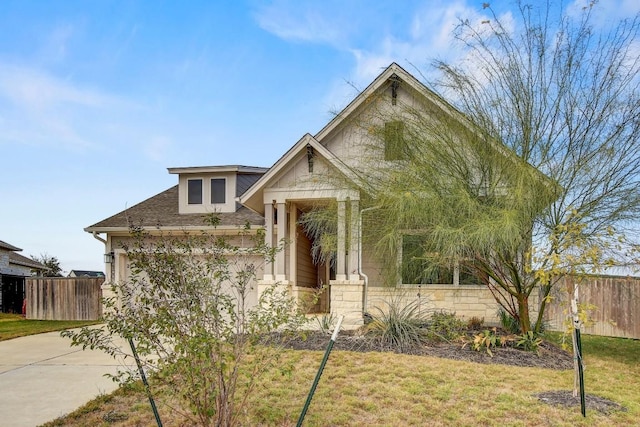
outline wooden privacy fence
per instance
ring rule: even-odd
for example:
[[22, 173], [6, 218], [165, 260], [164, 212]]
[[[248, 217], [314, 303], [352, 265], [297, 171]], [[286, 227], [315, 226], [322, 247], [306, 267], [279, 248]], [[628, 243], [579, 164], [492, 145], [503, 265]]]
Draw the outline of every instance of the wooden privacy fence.
[[569, 310], [568, 289], [573, 290], [573, 284], [578, 280], [579, 286], [579, 303], [595, 305], [589, 316], [595, 323], [582, 329], [582, 333], [597, 335], [640, 339], [640, 278], [615, 276], [589, 276], [581, 279], [570, 277], [563, 278], [555, 289], [554, 297], [545, 314], [549, 329], [559, 331], [566, 330], [566, 321]]
[[104, 278], [88, 278], [84, 277], [66, 278], [32, 277], [26, 279], [26, 315], [27, 319], [51, 320], [96, 320], [100, 318], [102, 313], [101, 294], [101, 288]]

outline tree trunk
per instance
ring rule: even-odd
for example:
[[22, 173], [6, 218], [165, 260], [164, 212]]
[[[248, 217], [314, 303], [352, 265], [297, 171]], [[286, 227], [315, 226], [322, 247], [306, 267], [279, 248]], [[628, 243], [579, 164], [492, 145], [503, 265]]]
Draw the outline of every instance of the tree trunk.
[[541, 286], [541, 288], [543, 291], [541, 296], [538, 315], [534, 327], [534, 333], [539, 334], [542, 330], [543, 325], [544, 323], [544, 315], [546, 308], [548, 300], [549, 295], [552, 289], [552, 284]]
[[519, 321], [520, 319], [521, 332], [524, 334], [528, 333], [531, 329], [531, 324], [529, 314], [528, 295], [522, 294], [518, 294], [517, 297]]

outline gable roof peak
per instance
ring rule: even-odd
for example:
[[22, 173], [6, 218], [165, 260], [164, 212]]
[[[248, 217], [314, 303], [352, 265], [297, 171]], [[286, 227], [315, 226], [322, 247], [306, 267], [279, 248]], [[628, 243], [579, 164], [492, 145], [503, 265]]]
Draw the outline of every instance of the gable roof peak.
[[432, 97], [434, 94], [421, 82], [394, 61], [389, 66], [384, 69], [364, 90], [360, 91], [354, 99], [345, 107], [326, 125], [313, 137], [320, 142], [347, 117], [355, 111], [375, 92], [387, 87], [386, 85], [391, 81], [392, 89], [395, 84], [395, 91], [398, 87], [398, 83], [407, 84], [411, 89], [420, 93], [424, 96]]

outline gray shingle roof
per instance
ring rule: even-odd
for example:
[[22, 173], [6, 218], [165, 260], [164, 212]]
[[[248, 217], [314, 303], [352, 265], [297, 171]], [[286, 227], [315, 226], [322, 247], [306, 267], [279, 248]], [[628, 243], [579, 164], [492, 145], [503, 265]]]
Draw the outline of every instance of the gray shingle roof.
[[[169, 227], [173, 228], [188, 227], [200, 227], [207, 228], [205, 224], [206, 214], [179, 214], [178, 186], [176, 185], [142, 202], [86, 228], [85, 231], [107, 231], [104, 229], [121, 228], [127, 229], [130, 225], [148, 227]], [[252, 225], [260, 226], [264, 225], [264, 218], [245, 207], [240, 206], [234, 213], [219, 213], [220, 222], [219, 226], [243, 226], [248, 222]]]
[[14, 246], [1, 240], [0, 241], [0, 248], [5, 249], [12, 251], [22, 251], [22, 249]]
[[32, 259], [28, 258], [16, 253], [9, 253], [9, 260], [10, 264], [14, 264], [39, 270], [46, 270], [47, 268], [46, 266]]
[[77, 270], [71, 270], [69, 274], [69, 277], [92, 277], [101, 278], [106, 277], [104, 273], [100, 271], [99, 271]]

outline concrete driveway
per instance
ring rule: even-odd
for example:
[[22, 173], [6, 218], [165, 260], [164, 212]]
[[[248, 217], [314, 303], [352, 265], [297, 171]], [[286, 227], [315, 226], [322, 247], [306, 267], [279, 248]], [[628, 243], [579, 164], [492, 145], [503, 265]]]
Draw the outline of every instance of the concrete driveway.
[[[70, 346], [70, 339], [60, 337], [59, 332], [52, 332], [4, 341], [0, 342], [0, 389], [2, 393], [0, 400], [0, 427], [34, 427], [73, 411], [95, 397], [115, 390], [118, 386], [110, 379], [103, 376], [108, 373], [115, 374], [118, 368], [124, 366], [122, 360], [115, 360], [108, 355], [97, 350], [92, 351]], [[127, 358], [127, 364], [134, 364], [132, 358]], [[127, 342], [122, 342], [124, 348], [128, 348]]]

